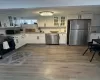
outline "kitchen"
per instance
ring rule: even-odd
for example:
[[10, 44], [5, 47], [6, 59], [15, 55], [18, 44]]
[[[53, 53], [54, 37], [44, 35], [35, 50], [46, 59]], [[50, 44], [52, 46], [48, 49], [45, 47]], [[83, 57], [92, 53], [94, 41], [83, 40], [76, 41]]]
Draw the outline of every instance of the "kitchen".
[[[9, 33], [10, 32], [13, 32], [9, 30], [17, 30], [22, 29], [22, 31], [19, 31], [19, 34], [12, 35], [10, 35], [14, 37], [16, 44], [16, 49], [27, 43], [38, 44], [46, 44], [46, 39], [45, 35], [48, 33], [58, 33], [59, 35], [58, 41], [59, 43], [57, 44], [62, 44], [67, 45], [67, 41], [68, 41], [67, 37], [68, 25], [68, 20], [75, 19], [89, 19], [91, 20], [89, 26], [89, 32], [88, 41], [91, 41], [93, 37], [94, 38], [98, 38], [99, 34], [99, 25], [100, 25], [99, 21], [100, 16], [98, 12], [99, 7], [86, 7], [82, 6], [84, 7], [73, 7], [65, 8], [67, 7], [59, 8], [48, 8], [26, 9], [13, 10], [13, 9], [8, 11], [4, 10], [6, 11], [2, 12], [7, 14], [1, 14], [1, 25], [2, 25], [0, 29], [0, 34], [2, 34], [6, 35], [6, 33], [7, 29], [9, 31], [7, 34], [11, 34]], [[53, 12], [53, 15], [51, 16], [41, 16], [40, 14], [41, 10], [43, 12]], [[9, 19], [9, 14], [11, 14], [10, 17], [12, 17], [12, 20]], [[14, 16], [17, 20], [13, 20]], [[16, 25], [11, 25], [12, 23]], [[33, 19], [33, 24], [32, 22]], [[14, 33], [11, 33], [12, 34]]]
[[[21, 9], [17, 9], [1, 10], [0, 17], [1, 26], [0, 29], [0, 34], [2, 35], [9, 36], [13, 37], [16, 46], [15, 47], [15, 52], [17, 51], [21, 51], [18, 55], [21, 53], [25, 52], [27, 56], [26, 52], [31, 53], [29, 54], [34, 53], [27, 59], [29, 60], [23, 60], [21, 65], [17, 65], [11, 66], [16, 63], [11, 63], [9, 67], [9, 65], [5, 65], [1, 66], [0, 67], [1, 74], [7, 75], [6, 78], [4, 76], [0, 76], [0, 78], [5, 78], [2, 80], [11, 80], [13, 76], [13, 78], [23, 79], [27, 80], [31, 80], [35, 79], [37, 80], [46, 79], [44, 80], [52, 79], [56, 79], [61, 78], [58, 80], [73, 80], [73, 79], [77, 80], [81, 80], [84, 78], [88, 80], [93, 76], [94, 78], [92, 79], [97, 80], [98, 80], [99, 76], [99, 67], [96, 65], [99, 65], [99, 60], [94, 59], [91, 63], [88, 61], [91, 56], [91, 54], [84, 56], [82, 56], [87, 44], [81, 43], [80, 44], [74, 43], [69, 46], [68, 40], [70, 43], [70, 40], [68, 36], [70, 30], [72, 29], [68, 29], [68, 27], [72, 27], [71, 25], [73, 24], [79, 27], [82, 20], [82, 22], [83, 26], [88, 30], [87, 37], [87, 39], [85, 36], [85, 43], [89, 41], [92, 41], [92, 39], [96, 39], [100, 38], [100, 30], [99, 32], [100, 26], [100, 6], [78, 6], [76, 7], [55, 7], [26, 9], [27, 8]], [[80, 23], [77, 23], [79, 19]], [[41, 13], [45, 13], [41, 15]], [[69, 21], [70, 19], [70, 23], [69, 25]], [[87, 23], [88, 21], [89, 19], [89, 23]]]

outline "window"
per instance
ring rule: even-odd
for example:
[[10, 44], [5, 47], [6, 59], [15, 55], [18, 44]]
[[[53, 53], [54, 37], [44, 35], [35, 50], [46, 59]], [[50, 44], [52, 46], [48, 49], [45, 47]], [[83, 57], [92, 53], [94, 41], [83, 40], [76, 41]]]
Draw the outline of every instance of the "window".
[[10, 26], [13, 26], [13, 20], [12, 16], [8, 16], [9, 22], [10, 22]]
[[20, 24], [33, 24], [37, 23], [37, 20], [35, 19], [21, 19], [20, 22]]

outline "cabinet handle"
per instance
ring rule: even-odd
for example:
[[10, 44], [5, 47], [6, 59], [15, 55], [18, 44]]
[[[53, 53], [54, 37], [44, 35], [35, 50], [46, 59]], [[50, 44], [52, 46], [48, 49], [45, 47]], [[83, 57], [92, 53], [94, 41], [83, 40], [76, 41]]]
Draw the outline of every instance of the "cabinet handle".
[[22, 37], [23, 38], [26, 36], [23, 34]]
[[19, 43], [18, 39], [16, 39], [16, 43]]
[[60, 37], [59, 35], [59, 39], [60, 41]]

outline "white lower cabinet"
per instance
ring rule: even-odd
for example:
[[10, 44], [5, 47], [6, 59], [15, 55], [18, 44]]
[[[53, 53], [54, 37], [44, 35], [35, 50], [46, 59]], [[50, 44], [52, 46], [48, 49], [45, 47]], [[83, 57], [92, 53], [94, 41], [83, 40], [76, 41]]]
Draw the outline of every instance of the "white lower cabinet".
[[45, 34], [26, 34], [26, 39], [25, 37], [26, 43], [41, 44], [45, 44]]
[[59, 44], [67, 44], [67, 34], [66, 33], [63, 33], [59, 34]]
[[92, 41], [92, 39], [98, 39], [99, 38], [100, 40], [100, 33], [91, 33], [89, 37], [89, 41]]
[[15, 48], [17, 49], [21, 46], [20, 43], [21, 45], [20, 41], [20, 37], [18, 36], [13, 36], [14, 38], [15, 44]]
[[22, 34], [20, 38], [21, 38], [21, 44], [22, 46], [26, 44], [25, 38], [26, 40], [26, 35], [24, 34]]
[[[46, 44], [45, 38], [45, 34], [41, 33], [43, 34], [39, 33], [34, 34], [28, 33], [30, 34], [26, 33], [28, 34], [21, 34], [12, 36], [14, 37], [14, 40], [16, 45], [16, 49], [17, 49], [28, 43], [31, 44]], [[67, 39], [66, 41], [67, 37], [66, 39], [67, 35], [66, 33], [61, 33], [63, 34], [59, 34], [59, 44], [66, 44], [67, 43]]]
[[26, 34], [26, 38], [25, 39], [26, 43], [33, 43], [35, 40], [35, 36], [31, 34]]
[[42, 35], [38, 35], [37, 40], [39, 41], [36, 43], [45, 44], [46, 43], [45, 38], [45, 34], [40, 34]]
[[13, 36], [15, 43], [16, 46], [14, 47], [17, 49], [21, 47], [26, 44], [25, 39], [25, 35], [23, 34], [18, 34], [20, 35], [15, 35]]
[[[26, 34], [26, 38], [25, 39], [26, 43], [29, 43], [32, 44], [30, 43], [35, 44], [46, 44], [45, 38], [45, 34]], [[67, 35], [66, 33], [61, 33], [63, 34], [59, 34], [59, 44], [66, 44], [67, 42], [67, 37], [66, 39]]]

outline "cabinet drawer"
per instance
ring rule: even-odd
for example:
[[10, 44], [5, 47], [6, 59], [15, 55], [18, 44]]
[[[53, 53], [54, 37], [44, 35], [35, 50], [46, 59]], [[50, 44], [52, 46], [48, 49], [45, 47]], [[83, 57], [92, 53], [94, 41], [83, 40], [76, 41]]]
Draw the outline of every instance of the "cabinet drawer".
[[26, 34], [26, 43], [32, 43], [36, 44], [45, 43], [45, 34]]

